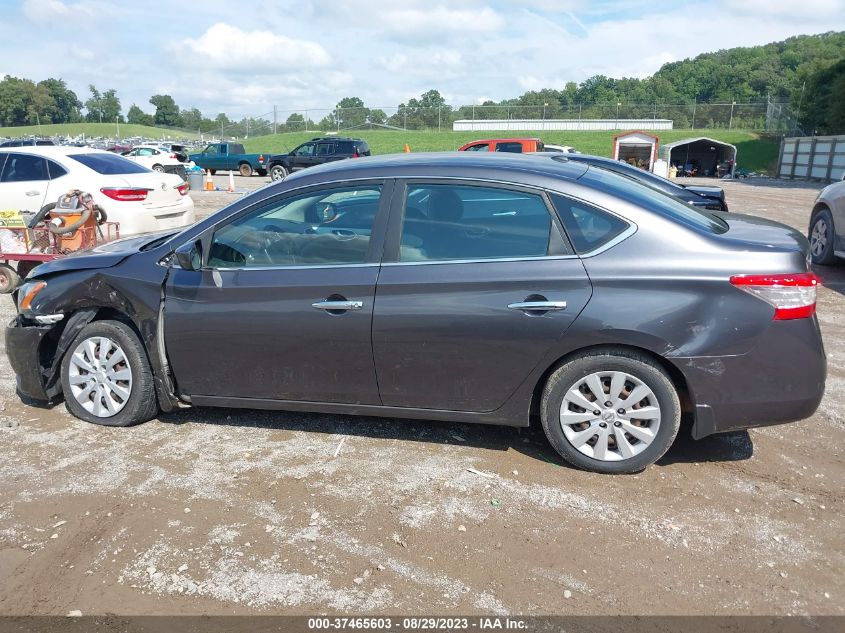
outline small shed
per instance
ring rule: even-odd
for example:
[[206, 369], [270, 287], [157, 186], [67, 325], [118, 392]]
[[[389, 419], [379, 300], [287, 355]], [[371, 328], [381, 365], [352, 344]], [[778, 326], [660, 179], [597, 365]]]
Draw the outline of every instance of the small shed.
[[659, 139], [658, 137], [639, 130], [635, 130], [613, 136], [613, 144], [612, 157], [616, 160], [620, 160], [651, 171], [656, 158]]
[[707, 137], [697, 137], [672, 142], [661, 146], [659, 152], [660, 157], [667, 161], [669, 165], [678, 168], [678, 173], [701, 176], [720, 177], [727, 175], [733, 176], [735, 171], [737, 151], [736, 146]]

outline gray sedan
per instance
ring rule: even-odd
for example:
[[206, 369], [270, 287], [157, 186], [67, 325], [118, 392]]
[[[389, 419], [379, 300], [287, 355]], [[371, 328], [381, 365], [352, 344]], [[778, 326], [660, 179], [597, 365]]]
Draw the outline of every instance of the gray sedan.
[[845, 180], [832, 184], [822, 189], [817, 197], [811, 216], [809, 226], [809, 237], [813, 264], [830, 265], [838, 258], [845, 258]]
[[671, 446], [684, 421], [693, 437], [803, 419], [815, 412], [824, 391], [826, 362], [815, 312], [816, 278], [807, 268], [808, 242], [798, 231], [758, 218], [697, 209], [615, 174], [583, 164], [516, 155], [452, 153], [375, 157], [315, 167], [259, 190], [180, 233], [135, 238], [37, 267], [16, 294], [20, 314], [6, 330], [6, 347], [22, 395], [51, 402], [63, 396], [70, 413], [93, 423], [124, 427], [185, 405], [276, 409], [525, 426], [537, 419], [560, 456], [578, 467], [606, 473], [635, 472], [658, 460]]

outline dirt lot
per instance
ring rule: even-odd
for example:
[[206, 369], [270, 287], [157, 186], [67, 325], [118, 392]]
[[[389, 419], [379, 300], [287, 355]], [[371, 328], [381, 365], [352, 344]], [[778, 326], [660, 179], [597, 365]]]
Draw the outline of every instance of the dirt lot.
[[[0, 614], [123, 614], [362, 613], [674, 614], [845, 614], [845, 507], [843, 503], [845, 367], [845, 269], [822, 269], [819, 311], [829, 362], [828, 392], [816, 416], [804, 422], [694, 441], [682, 436], [659, 464], [636, 476], [599, 476], [562, 466], [539, 431], [336, 416], [190, 408], [132, 429], [107, 429], [76, 421], [60, 406], [50, 410], [25, 407], [14, 394], [14, 375], [0, 353]], [[726, 183], [731, 209], [781, 220], [804, 230], [818, 186], [760, 181]], [[197, 193], [195, 200], [206, 213], [235, 198], [227, 193]], [[0, 316], [5, 322], [14, 314], [10, 300], [0, 299]], [[267, 179], [238, 179], [238, 187], [256, 188]], [[777, 381], [776, 373], [758, 378]]]

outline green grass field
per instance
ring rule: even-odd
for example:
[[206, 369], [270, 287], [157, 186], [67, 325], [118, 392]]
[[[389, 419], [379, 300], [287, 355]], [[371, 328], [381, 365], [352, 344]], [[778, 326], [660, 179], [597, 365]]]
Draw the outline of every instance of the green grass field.
[[[475, 139], [517, 135], [538, 136], [548, 143], [571, 146], [584, 153], [606, 156], [611, 155], [614, 131], [555, 131], [518, 133], [430, 131], [359, 130], [347, 134], [365, 139], [368, 143], [373, 154], [381, 154], [402, 152], [406, 142], [412, 151], [453, 151], [462, 145]], [[738, 154], [737, 163], [739, 167], [760, 172], [772, 171], [778, 154], [779, 144], [777, 140], [757, 133], [732, 130], [672, 130], [656, 132], [661, 143], [701, 136], [705, 136], [736, 145]], [[304, 141], [319, 135], [317, 131], [311, 131], [253, 137], [244, 142], [248, 152], [283, 153], [292, 149]]]
[[[0, 127], [0, 137], [55, 136], [76, 137], [84, 133], [89, 138], [100, 137], [113, 138], [117, 136], [117, 125], [113, 123], [71, 123], [67, 124], [45, 124], [40, 126]], [[198, 139], [199, 137], [196, 133], [184, 132], [149, 126], [121, 123], [119, 126], [120, 138], [135, 137], [142, 137], [156, 139]]]

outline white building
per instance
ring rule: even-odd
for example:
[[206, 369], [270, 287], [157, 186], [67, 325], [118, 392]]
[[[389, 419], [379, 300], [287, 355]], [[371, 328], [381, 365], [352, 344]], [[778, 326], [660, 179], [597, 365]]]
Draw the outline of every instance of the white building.
[[668, 119], [509, 119], [469, 120], [455, 120], [453, 124], [453, 131], [535, 131], [558, 130], [576, 131], [593, 130], [634, 130], [639, 129], [662, 130], [673, 130], [673, 121]]

